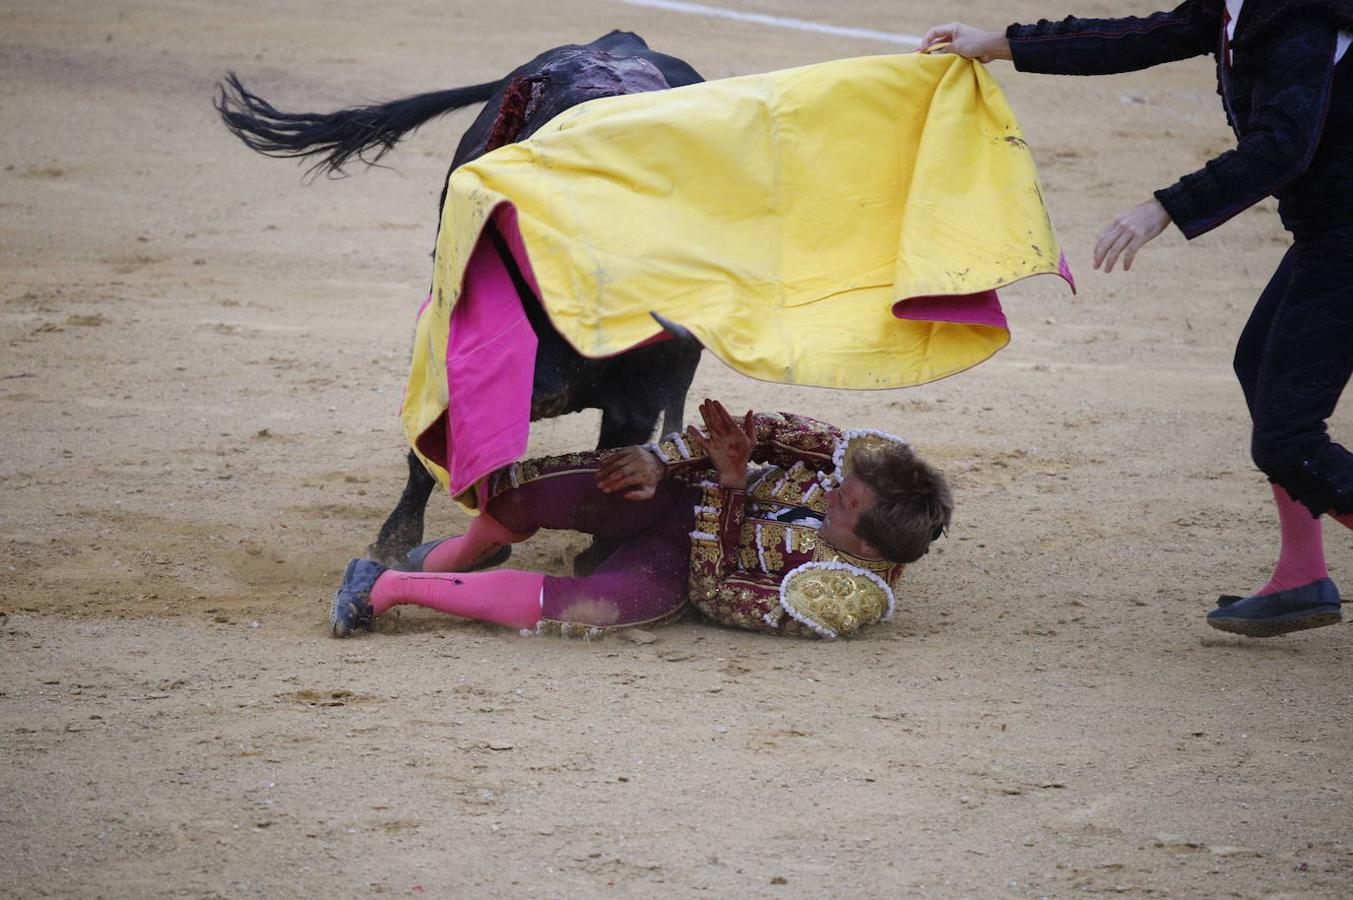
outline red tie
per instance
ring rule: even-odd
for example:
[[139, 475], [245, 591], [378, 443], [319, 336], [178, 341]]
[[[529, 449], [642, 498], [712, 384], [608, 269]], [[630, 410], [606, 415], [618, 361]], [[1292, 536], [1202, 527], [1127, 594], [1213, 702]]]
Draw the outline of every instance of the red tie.
[[1223, 11], [1222, 48], [1223, 58], [1226, 65], [1230, 67], [1232, 63], [1229, 29], [1232, 18], [1228, 7], [1224, 6]]

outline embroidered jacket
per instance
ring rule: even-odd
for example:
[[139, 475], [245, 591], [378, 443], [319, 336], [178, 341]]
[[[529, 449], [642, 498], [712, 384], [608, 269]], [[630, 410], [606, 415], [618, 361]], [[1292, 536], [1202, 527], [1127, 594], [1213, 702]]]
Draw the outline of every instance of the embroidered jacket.
[[1043, 20], [1033, 25], [1011, 25], [1006, 32], [1018, 70], [1057, 74], [1090, 75], [1130, 71], [1205, 54], [1217, 56], [1218, 91], [1239, 144], [1155, 194], [1184, 235], [1190, 239], [1212, 229], [1266, 196], [1277, 196], [1283, 224], [1299, 238], [1353, 226], [1353, 50], [1335, 64], [1340, 31], [1353, 29], [1353, 0], [1248, 0], [1238, 17], [1233, 40], [1227, 39], [1222, 0], [1187, 0], [1173, 10], [1140, 18]]
[[894, 592], [905, 565], [857, 557], [831, 547], [817, 533], [825, 510], [825, 492], [837, 486], [850, 456], [862, 447], [881, 441], [901, 443], [900, 439], [874, 431], [843, 432], [833, 426], [804, 416], [781, 413], [757, 415], [753, 463], [765, 464], [750, 474], [747, 490], [732, 490], [707, 480], [714, 470], [704, 452], [677, 433], [647, 447], [668, 465], [668, 476], [700, 483], [704, 490], [692, 533], [690, 600], [703, 614], [723, 624], [757, 630], [834, 638], [890, 616], [895, 605]]

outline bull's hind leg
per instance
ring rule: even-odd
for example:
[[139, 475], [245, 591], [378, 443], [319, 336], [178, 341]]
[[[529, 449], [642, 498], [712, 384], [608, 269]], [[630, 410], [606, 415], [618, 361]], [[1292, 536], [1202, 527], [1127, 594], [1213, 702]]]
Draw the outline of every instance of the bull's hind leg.
[[[661, 416], [664, 433], [682, 430], [686, 396], [700, 360], [702, 346], [691, 337], [679, 333], [676, 339], [633, 350], [618, 358], [616, 367], [608, 374], [608, 401], [602, 405], [602, 419], [598, 447], [599, 451], [646, 443], [651, 438]], [[576, 576], [588, 576], [617, 549], [621, 542], [595, 537], [591, 545], [573, 560], [573, 569]]]
[[[645, 443], [650, 440], [659, 418], [664, 411], [647, 403], [632, 404], [620, 404], [604, 407], [597, 450], [605, 450]], [[575, 576], [582, 577], [590, 575], [623, 544], [625, 540], [594, 536], [591, 544], [573, 559], [573, 571]]]
[[591, 574], [625, 542], [621, 539], [616, 539], [594, 536], [590, 545], [574, 557], [572, 564], [573, 573], [575, 577], [585, 577]]
[[[597, 450], [605, 450], [645, 443], [650, 439], [658, 416], [658, 410], [638, 409], [617, 405], [603, 407], [601, 427]], [[574, 577], [585, 577], [590, 575], [624, 543], [623, 539], [594, 536], [590, 545], [574, 557], [572, 566]]]
[[403, 564], [408, 553], [422, 541], [425, 509], [436, 481], [423, 465], [415, 453], [410, 451], [407, 458], [409, 472], [406, 484], [399, 501], [382, 526], [377, 538], [367, 549], [367, 555], [371, 558], [390, 566]]

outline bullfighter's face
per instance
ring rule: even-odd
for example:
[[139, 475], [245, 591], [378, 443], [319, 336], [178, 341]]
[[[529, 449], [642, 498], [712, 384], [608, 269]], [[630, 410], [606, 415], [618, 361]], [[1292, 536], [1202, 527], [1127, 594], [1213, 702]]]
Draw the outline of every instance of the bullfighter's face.
[[881, 554], [870, 544], [858, 536], [856, 529], [860, 516], [877, 503], [877, 496], [874, 490], [861, 480], [848, 475], [842, 479], [840, 486], [826, 494], [826, 512], [818, 533], [834, 548], [856, 556], [871, 558], [881, 558]]

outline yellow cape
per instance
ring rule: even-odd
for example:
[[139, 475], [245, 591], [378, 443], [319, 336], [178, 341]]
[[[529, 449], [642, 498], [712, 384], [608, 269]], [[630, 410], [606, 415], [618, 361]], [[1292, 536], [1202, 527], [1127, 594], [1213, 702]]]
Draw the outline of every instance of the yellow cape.
[[1059, 272], [1060, 251], [1037, 181], [1034, 162], [999, 86], [982, 65], [951, 55], [909, 54], [851, 59], [655, 92], [596, 99], [564, 112], [527, 140], [498, 149], [452, 173], [437, 244], [432, 301], [420, 319], [402, 417], [411, 443], [447, 410], [446, 362], [449, 322], [470, 256], [486, 223], [500, 204], [512, 204], [545, 310], [562, 335], [583, 355], [597, 357], [623, 352], [660, 332], [652, 313], [686, 327], [713, 353], [740, 373], [772, 381], [856, 390], [918, 385], [965, 369], [989, 357], [1009, 341], [1003, 319], [998, 325], [906, 320], [893, 315], [894, 303], [919, 296], [979, 294], [1031, 275]]

